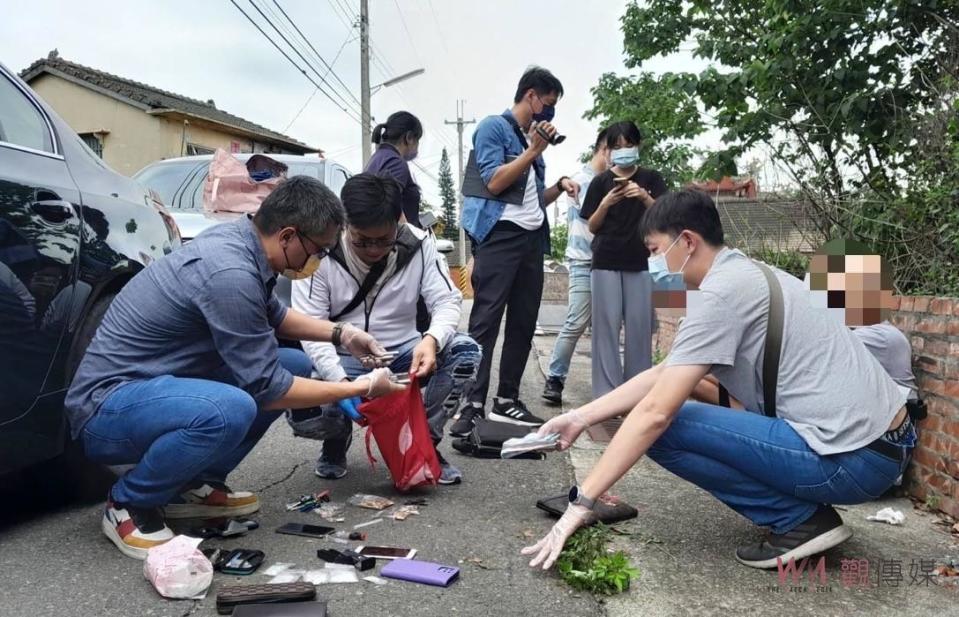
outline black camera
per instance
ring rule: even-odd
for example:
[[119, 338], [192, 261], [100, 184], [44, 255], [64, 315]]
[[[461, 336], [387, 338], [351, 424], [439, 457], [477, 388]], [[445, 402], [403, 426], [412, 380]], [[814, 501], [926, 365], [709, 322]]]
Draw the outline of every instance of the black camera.
[[549, 135], [544, 129], [539, 126], [538, 125], [535, 129], [538, 134], [545, 140], [552, 145], [558, 145], [564, 142], [567, 137], [556, 132], [551, 138]]

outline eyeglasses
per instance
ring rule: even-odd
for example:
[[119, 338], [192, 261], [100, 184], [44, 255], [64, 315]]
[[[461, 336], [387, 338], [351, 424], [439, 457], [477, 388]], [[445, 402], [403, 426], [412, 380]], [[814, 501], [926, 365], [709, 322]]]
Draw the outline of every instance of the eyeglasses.
[[[315, 256], [320, 259], [327, 257], [330, 253], [331, 249], [321, 246], [316, 242], [297, 231], [296, 233], [300, 239], [304, 249], [306, 249], [308, 253]], [[304, 240], [309, 242], [312, 246], [316, 247], [316, 251], [310, 251], [306, 246]]]
[[391, 249], [396, 245], [397, 239], [396, 234], [391, 240], [381, 239], [370, 239], [364, 238], [357, 240], [354, 236], [352, 231], [350, 231], [351, 244], [356, 248], [368, 248]]

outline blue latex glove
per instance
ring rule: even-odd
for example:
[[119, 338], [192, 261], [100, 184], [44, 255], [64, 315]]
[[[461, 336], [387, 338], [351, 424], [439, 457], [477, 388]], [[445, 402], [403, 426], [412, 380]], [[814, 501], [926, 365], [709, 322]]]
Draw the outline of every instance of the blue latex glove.
[[342, 412], [348, 417], [355, 422], [359, 422], [363, 420], [363, 416], [359, 413], [358, 408], [361, 402], [360, 397], [353, 397], [338, 401], [337, 405]]

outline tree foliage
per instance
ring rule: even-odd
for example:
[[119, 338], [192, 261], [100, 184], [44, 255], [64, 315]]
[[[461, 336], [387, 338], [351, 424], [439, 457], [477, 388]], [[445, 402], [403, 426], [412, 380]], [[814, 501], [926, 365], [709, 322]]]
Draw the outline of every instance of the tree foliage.
[[[956, 128], [959, 56], [959, 2], [935, 0], [825, 0], [815, 3], [786, 0], [686, 0], [650, 0], [630, 5], [621, 19], [627, 67], [641, 70], [646, 62], [692, 44], [694, 56], [708, 60], [711, 67], [697, 75], [685, 73], [623, 77], [604, 75], [593, 92], [597, 101], [590, 115], [612, 119], [632, 118], [651, 135], [652, 162], [658, 159], [679, 178], [689, 169], [682, 166], [684, 141], [703, 129], [704, 118], [723, 131], [724, 151], [706, 159], [718, 174], [733, 156], [761, 147], [792, 178], [822, 235], [856, 237], [870, 243], [893, 261], [900, 290], [927, 291], [957, 290], [954, 266], [959, 250], [959, 192], [959, 149]], [[661, 156], [672, 143], [674, 158]]]
[[443, 224], [443, 237], [453, 240], [458, 237], [457, 217], [456, 208], [456, 192], [451, 170], [450, 160], [446, 149], [444, 148], [442, 152], [439, 171], [439, 187], [442, 203], [441, 212], [441, 216]]

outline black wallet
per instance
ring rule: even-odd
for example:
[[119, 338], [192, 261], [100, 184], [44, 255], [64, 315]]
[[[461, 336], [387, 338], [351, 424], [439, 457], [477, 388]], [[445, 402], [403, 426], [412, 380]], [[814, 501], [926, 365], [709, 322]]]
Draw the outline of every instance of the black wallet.
[[[596, 522], [601, 522], [605, 524], [610, 524], [635, 518], [639, 515], [637, 509], [627, 504], [609, 505], [597, 499], [588, 524], [592, 525]], [[555, 517], [560, 517], [566, 510], [569, 504], [569, 497], [568, 494], [538, 500], [535, 506]]]
[[[475, 157], [475, 151], [470, 151], [467, 167], [464, 172], [464, 178], [462, 188], [462, 192], [464, 196], [494, 200], [516, 205], [523, 205], [530, 171], [530, 167], [507, 189], [496, 195], [490, 193], [479, 171]], [[516, 156], [506, 156], [505, 164], [515, 160]]]
[[274, 605], [254, 604], [239, 606], [232, 612], [233, 617], [327, 617], [327, 604], [324, 600], [316, 602], [302, 602]]
[[316, 589], [314, 585], [306, 582], [262, 584], [227, 586], [223, 587], [217, 592], [216, 601], [216, 609], [219, 614], [230, 615], [236, 607], [249, 604], [277, 604], [313, 600], [316, 596]]

